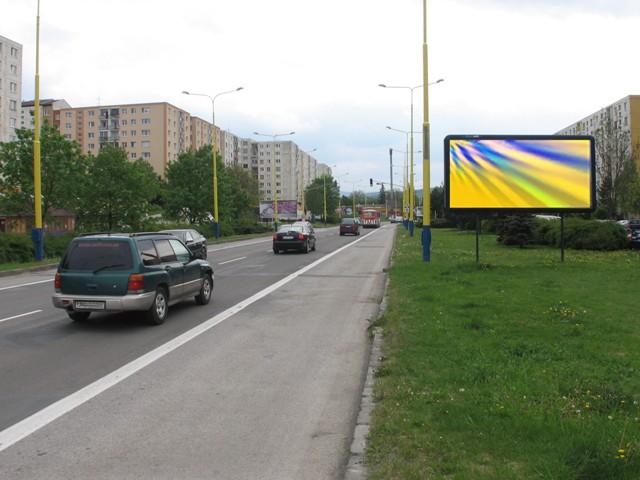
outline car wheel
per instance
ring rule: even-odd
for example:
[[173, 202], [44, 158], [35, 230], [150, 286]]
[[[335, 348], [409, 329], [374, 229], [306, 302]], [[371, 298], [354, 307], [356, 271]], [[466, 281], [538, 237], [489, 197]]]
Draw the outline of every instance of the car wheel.
[[279, 250], [278, 249], [274, 247], [273, 250], [274, 254], [278, 254], [279, 252]]
[[153, 302], [150, 308], [146, 313], [146, 317], [148, 322], [153, 325], [159, 325], [165, 322], [168, 312], [168, 302], [166, 291], [162, 288], [158, 288], [155, 295]]
[[198, 305], [204, 305], [208, 304], [210, 300], [212, 295], [213, 285], [213, 281], [210, 275], [206, 275], [203, 280], [201, 288], [199, 294], [195, 296], [195, 300]]
[[316, 251], [316, 243], [314, 240], [313, 244], [312, 251]]
[[90, 315], [90, 312], [69, 311], [71, 312], [67, 312], [70, 319], [74, 321], [75, 322], [82, 322], [87, 321]]
[[342, 232], [340, 232], [340, 236], [343, 236], [345, 234]]

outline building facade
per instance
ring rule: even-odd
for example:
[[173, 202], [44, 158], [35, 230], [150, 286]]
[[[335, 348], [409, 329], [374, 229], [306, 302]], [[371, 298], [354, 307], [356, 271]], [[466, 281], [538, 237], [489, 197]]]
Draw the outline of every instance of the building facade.
[[67, 138], [77, 141], [85, 154], [97, 155], [102, 145], [111, 144], [124, 148], [131, 160], [142, 159], [150, 163], [157, 174], [164, 177], [168, 163], [177, 159], [178, 155], [201, 143], [207, 144], [206, 132], [195, 140], [191, 130], [193, 123], [189, 113], [166, 102], [160, 102], [60, 109], [54, 113], [54, 124], [58, 125], [61, 133]]
[[0, 35], [0, 142], [8, 142], [17, 140], [15, 130], [20, 127], [22, 71], [22, 45]]
[[613, 128], [628, 136], [629, 145], [628, 146], [630, 152], [634, 157], [639, 170], [640, 168], [640, 95], [629, 95], [593, 113], [573, 124], [557, 132], [558, 135], [594, 135], [610, 121]]
[[[54, 122], [59, 121], [59, 115], [56, 119], [55, 112], [61, 109], [68, 109], [72, 107], [63, 99], [43, 99], [39, 101], [40, 107], [40, 120], [41, 124], [47, 123], [59, 128], [59, 124]], [[20, 128], [32, 130], [34, 129], [35, 114], [35, 103], [34, 99], [29, 101], [23, 101], [21, 104]]]

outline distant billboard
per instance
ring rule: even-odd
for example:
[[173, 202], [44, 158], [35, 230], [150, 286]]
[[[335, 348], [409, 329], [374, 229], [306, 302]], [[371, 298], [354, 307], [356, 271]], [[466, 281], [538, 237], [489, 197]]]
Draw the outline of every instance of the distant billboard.
[[[298, 217], [298, 208], [296, 200], [278, 200], [278, 220], [296, 220]], [[268, 202], [260, 202], [260, 218], [263, 220], [273, 220], [275, 211], [274, 208], [275, 206], [273, 201]]]
[[457, 211], [481, 211], [580, 212], [589, 212], [595, 210], [595, 157], [593, 136], [584, 136], [449, 135], [445, 139], [445, 208]]

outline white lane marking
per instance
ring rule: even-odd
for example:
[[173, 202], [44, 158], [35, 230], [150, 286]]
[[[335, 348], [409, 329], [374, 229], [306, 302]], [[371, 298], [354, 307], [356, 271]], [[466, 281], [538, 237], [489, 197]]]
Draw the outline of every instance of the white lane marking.
[[53, 280], [52, 276], [50, 279], [38, 281], [22, 284], [5, 287], [0, 287], [0, 291], [12, 289], [21, 287], [26, 286], [38, 284], [47, 282], [51, 282]]
[[42, 310], [40, 308], [39, 310], [35, 310], [30, 312], [25, 313], [1, 319], [0, 318], [0, 323], [14, 319], [22, 317], [33, 314], [42, 312]]
[[173, 339], [112, 372], [75, 392], [63, 398], [4, 430], [0, 431], [0, 452], [6, 449], [57, 419], [131, 376], [156, 361], [229, 318], [313, 268], [368, 237], [368, 236], [380, 230], [376, 230], [330, 253], [262, 290]]
[[249, 246], [267, 242], [268, 241], [273, 241], [271, 240], [273, 239], [269, 238], [267, 239], [253, 242], [237, 244], [238, 245], [233, 245], [222, 247], [216, 247], [206, 250], [209, 252], [214, 252], [228, 249], [233, 248], [237, 248], [245, 246]]
[[218, 265], [222, 265], [234, 262], [245, 259], [248, 257], [244, 256], [246, 257], [241, 257], [227, 261], [218, 263]]

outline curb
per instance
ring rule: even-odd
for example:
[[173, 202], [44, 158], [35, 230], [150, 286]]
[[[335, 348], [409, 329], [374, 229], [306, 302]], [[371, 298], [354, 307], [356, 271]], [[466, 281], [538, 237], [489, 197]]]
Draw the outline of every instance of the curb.
[[[365, 383], [363, 388], [360, 407], [353, 435], [347, 467], [343, 479], [346, 480], [364, 480], [368, 478], [368, 473], [365, 461], [365, 455], [370, 427], [371, 415], [375, 406], [374, 394], [373, 391], [375, 380], [375, 375], [382, 359], [382, 344], [383, 330], [380, 326], [372, 329], [374, 337], [372, 343], [369, 359], [369, 363]], [[388, 276], [385, 285], [385, 292], [377, 314], [378, 318], [385, 312], [387, 305], [387, 292], [389, 281]]]
[[32, 272], [43, 271], [53, 269], [58, 266], [58, 262], [54, 263], [36, 266], [9, 270], [0, 271], [0, 277], [5, 277], [19, 274]]

